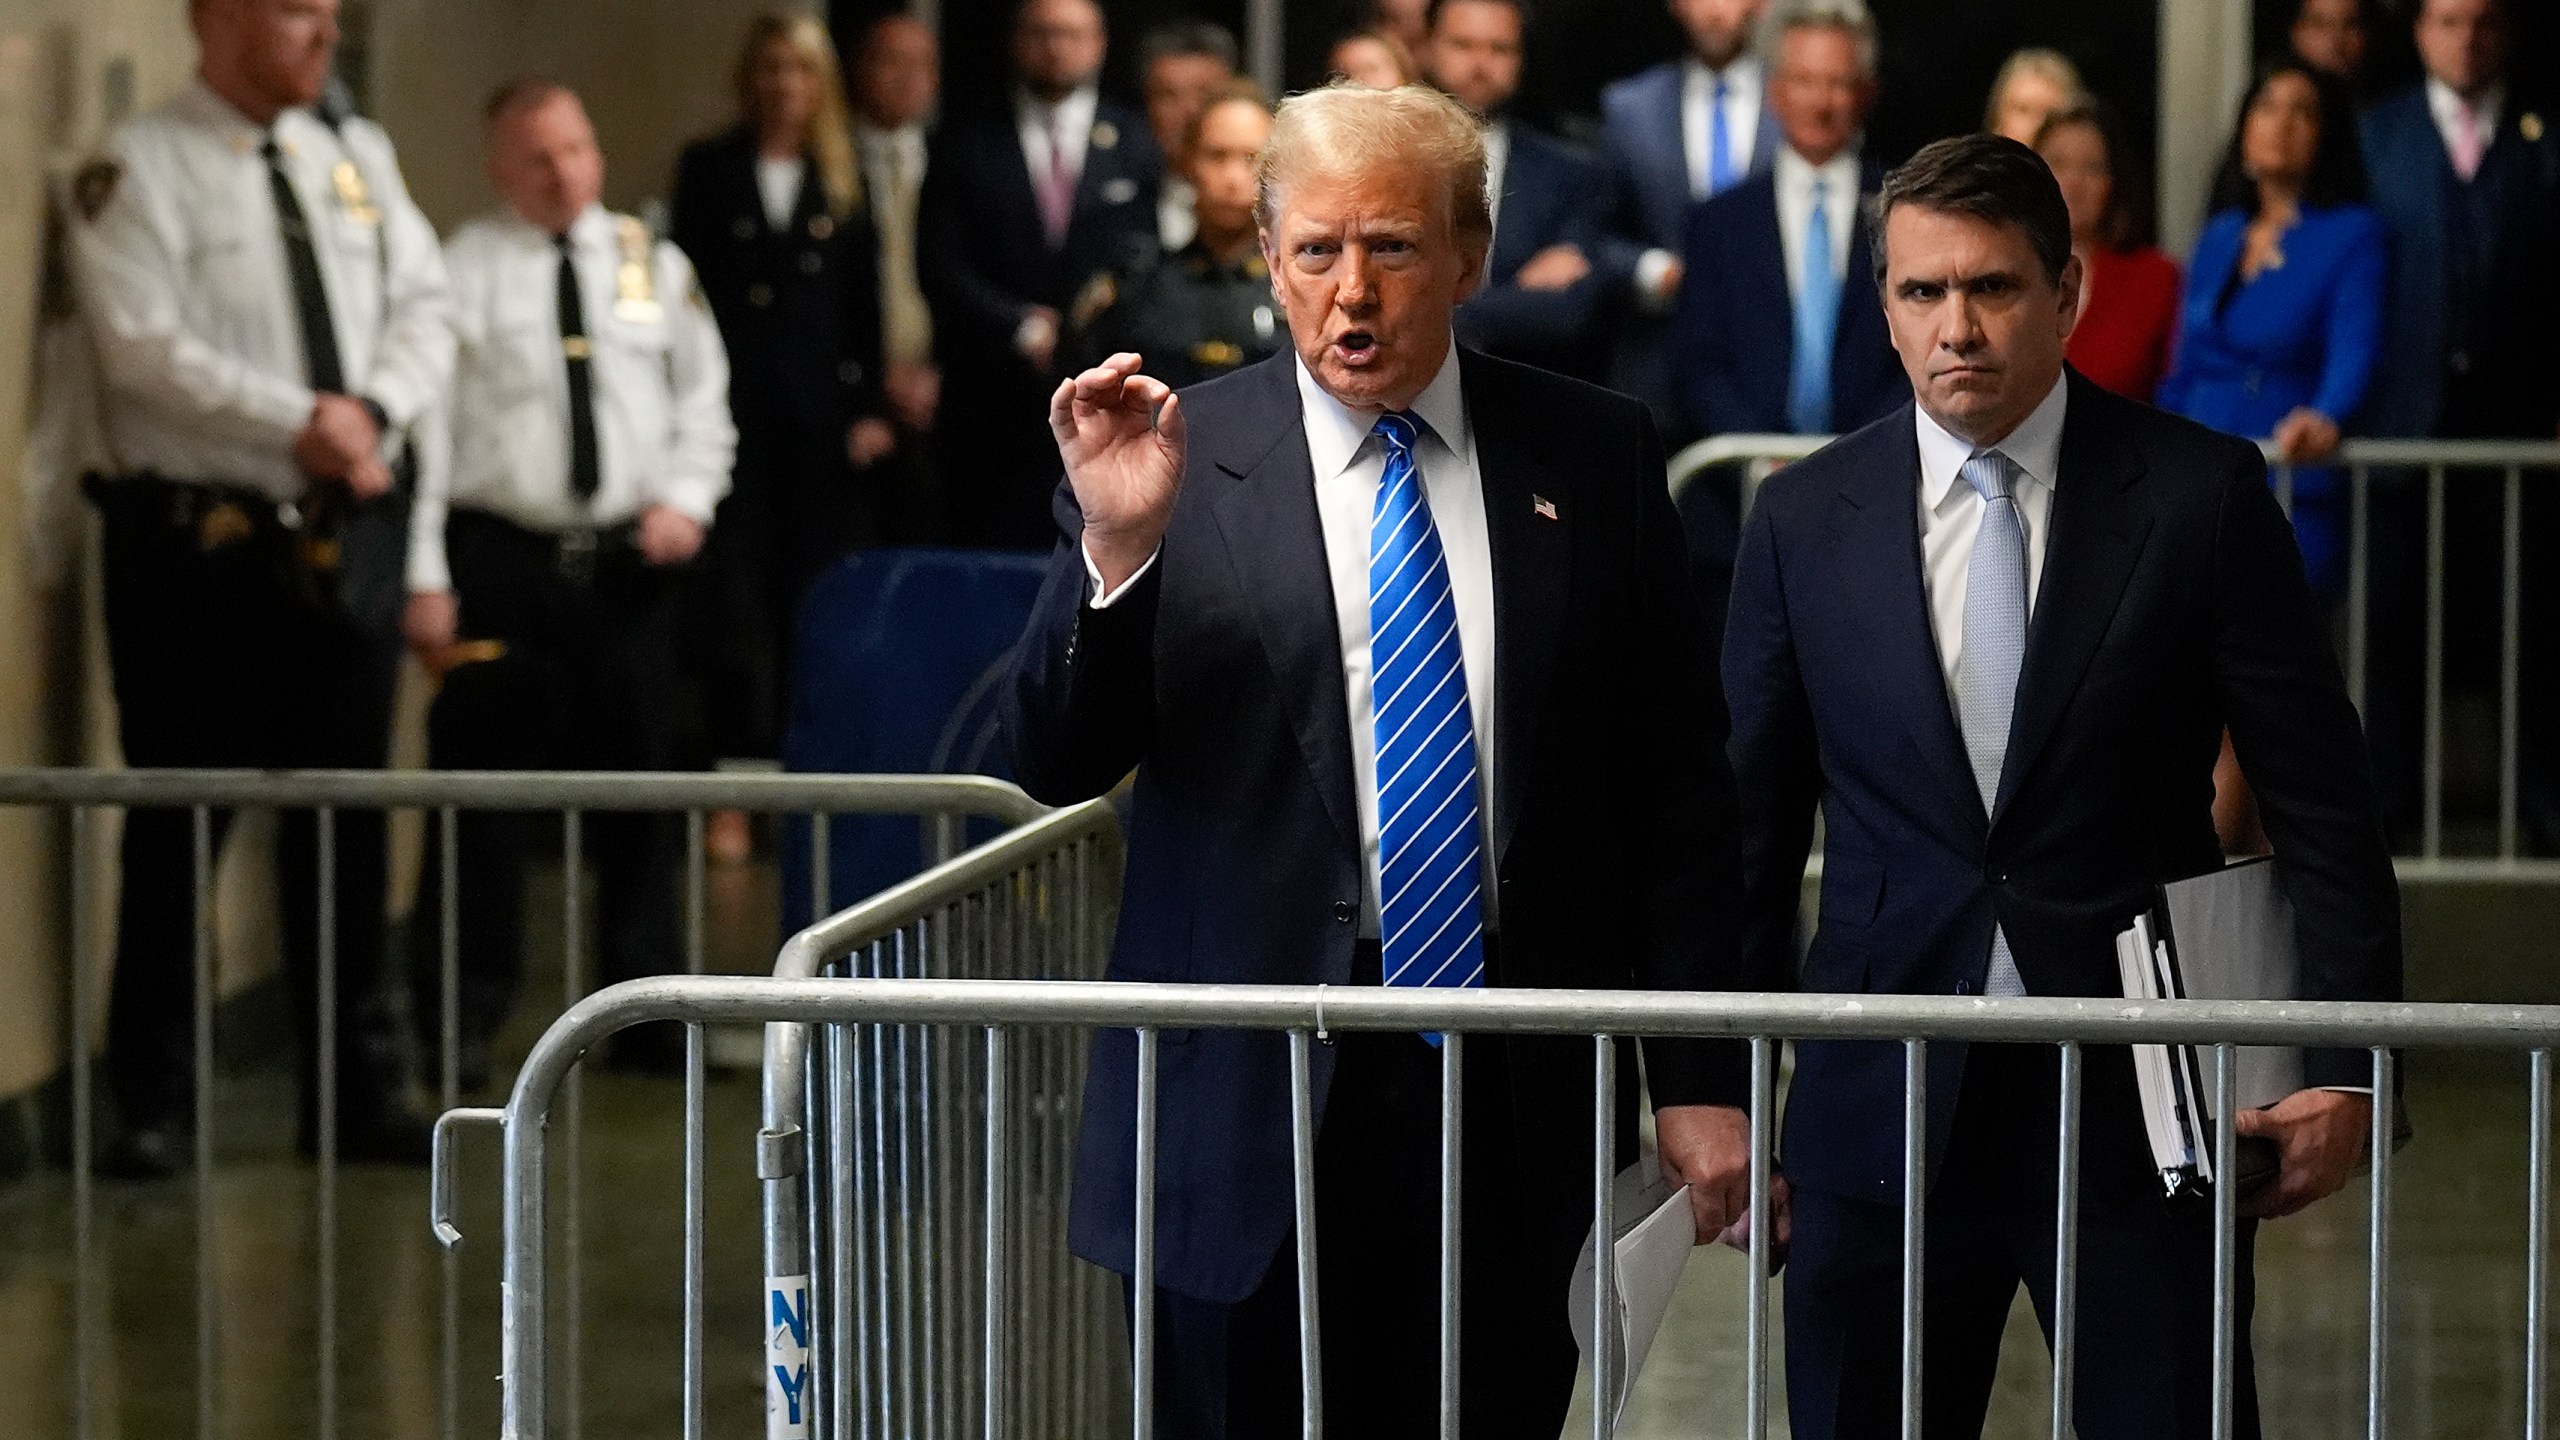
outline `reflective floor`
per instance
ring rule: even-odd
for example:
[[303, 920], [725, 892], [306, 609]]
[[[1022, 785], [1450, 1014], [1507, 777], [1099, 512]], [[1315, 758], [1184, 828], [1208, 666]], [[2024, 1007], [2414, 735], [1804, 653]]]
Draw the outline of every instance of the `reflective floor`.
[[[270, 1116], [291, 1113], [281, 1073], [230, 1076], [220, 1092], [225, 1159], [208, 1194], [189, 1181], [98, 1187], [91, 1361], [79, 1366], [69, 1184], [48, 1178], [0, 1194], [0, 1440], [84, 1434], [135, 1439], [201, 1435], [260, 1440], [329, 1435], [386, 1440], [497, 1434], [495, 1144], [486, 1132], [465, 1137], [463, 1254], [448, 1261], [427, 1235], [423, 1174], [350, 1168], [335, 1194], [334, 1284], [319, 1283], [323, 1219], [313, 1171], [283, 1158], [290, 1136]], [[2418, 1139], [2404, 1152], [2393, 1229], [2391, 1433], [2407, 1436], [2515, 1435], [2522, 1430], [2525, 1115], [2522, 1061], [2435, 1055], [2410, 1062], [2408, 1100]], [[576, 1340], [556, 1350], [555, 1434], [671, 1437], [680, 1433], [681, 1085], [601, 1073], [585, 1079], [576, 1199], [585, 1224], [578, 1257], [560, 1256], [554, 1288], [581, 1287]], [[2365, 1433], [2365, 1199], [2355, 1192], [2262, 1232], [2257, 1339], [2267, 1435], [2305, 1440]], [[712, 1437], [763, 1434], [753, 1072], [722, 1070], [710, 1085], [706, 1413]], [[1621, 1433], [1650, 1440], [1739, 1433], [1743, 1398], [1741, 1257], [1699, 1251]], [[715, 967], [749, 972], [766, 966], [773, 904], [769, 880], [743, 870], [714, 874]], [[1990, 1435], [2042, 1435], [2050, 1370], [2023, 1304], [2014, 1317]], [[542, 1016], [528, 1016], [511, 1037], [519, 1054]], [[318, 1364], [325, 1337], [336, 1364]]]

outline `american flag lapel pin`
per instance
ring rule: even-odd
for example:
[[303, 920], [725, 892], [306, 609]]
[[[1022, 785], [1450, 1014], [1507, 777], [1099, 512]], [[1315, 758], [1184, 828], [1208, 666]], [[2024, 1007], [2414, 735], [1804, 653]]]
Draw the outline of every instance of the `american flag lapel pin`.
[[1544, 496], [1533, 494], [1533, 511], [1537, 516], [1550, 521], [1559, 520], [1559, 515], [1555, 503]]

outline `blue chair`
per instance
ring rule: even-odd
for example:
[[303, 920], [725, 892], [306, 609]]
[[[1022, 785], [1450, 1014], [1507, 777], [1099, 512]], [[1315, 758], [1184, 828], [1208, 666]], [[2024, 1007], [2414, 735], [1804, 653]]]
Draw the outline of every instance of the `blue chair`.
[[[822, 773], [969, 773], [1011, 779], [1010, 759], [1003, 749], [996, 696], [1047, 570], [1045, 554], [912, 547], [861, 552], [837, 563], [812, 586], [797, 619], [793, 693], [783, 746], [785, 770]], [[829, 907], [839, 909], [917, 873], [931, 862], [924, 823], [908, 816], [834, 816], [828, 832]], [[784, 933], [809, 923], [812, 897], [809, 823], [796, 816], [785, 827], [781, 878]], [[966, 837], [973, 845], [1001, 833], [994, 821], [974, 821]]]

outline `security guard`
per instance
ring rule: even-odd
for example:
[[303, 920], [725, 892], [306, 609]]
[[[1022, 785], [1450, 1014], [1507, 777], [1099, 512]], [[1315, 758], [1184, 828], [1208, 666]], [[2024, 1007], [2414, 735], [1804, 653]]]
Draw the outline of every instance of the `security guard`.
[[[408, 197], [388, 136], [360, 118], [329, 124], [312, 112], [335, 57], [337, 0], [194, 0], [200, 78], [176, 99], [124, 126], [74, 186], [80, 214], [72, 249], [81, 308], [100, 362], [102, 424], [117, 473], [92, 476], [88, 488], [105, 517], [106, 617], [124, 757], [131, 766], [380, 768], [386, 761], [409, 511], [405, 430], [443, 394], [453, 367], [445, 275], [433, 230]], [[165, 1175], [182, 1160], [190, 1127], [193, 910], [190, 819], [183, 811], [134, 810], [124, 827], [122, 895], [109, 1028], [109, 1069], [125, 1128], [104, 1159], [111, 1173]], [[382, 816], [350, 808], [334, 815], [339, 1155], [362, 1160], [424, 1161], [427, 1133], [407, 1105], [402, 1055], [385, 1005]], [[305, 1041], [318, 1036], [318, 841], [313, 814], [284, 815], [278, 849], [285, 958]], [[307, 1154], [319, 1146], [317, 1084], [305, 1084], [300, 1138]]]
[[[459, 355], [453, 404], [425, 425], [424, 508], [442, 514], [441, 536], [423, 539], [412, 567], [412, 641], [443, 684], [429, 718], [430, 763], [440, 768], [672, 769], [682, 761], [694, 701], [681, 662], [682, 579], [728, 486], [735, 447], [722, 342], [685, 256], [637, 220], [602, 209], [603, 157], [580, 99], [557, 82], [523, 79], [500, 90], [487, 107], [490, 176], [509, 212], [465, 225], [447, 244]], [[529, 816], [487, 813], [463, 818], [459, 835], [462, 1081], [477, 1089], [516, 987]], [[680, 820], [663, 814], [596, 813], [582, 822], [599, 883], [602, 982], [678, 969]], [[422, 992], [434, 995], [441, 936], [432, 922], [420, 925]], [[433, 866], [421, 916], [442, 914]], [[664, 1043], [618, 1055], [663, 1061], [673, 1054]]]
[[1191, 124], [1183, 172], [1196, 190], [1197, 232], [1189, 244], [1159, 260], [1150, 246], [1120, 271], [1103, 273], [1087, 284], [1070, 317], [1074, 338], [1069, 350], [1078, 369], [1122, 351], [1144, 355], [1149, 372], [1178, 389], [1271, 355], [1287, 338], [1274, 309], [1268, 266], [1258, 247], [1256, 159], [1272, 121], [1262, 92], [1250, 80], [1239, 80], [1216, 91]]

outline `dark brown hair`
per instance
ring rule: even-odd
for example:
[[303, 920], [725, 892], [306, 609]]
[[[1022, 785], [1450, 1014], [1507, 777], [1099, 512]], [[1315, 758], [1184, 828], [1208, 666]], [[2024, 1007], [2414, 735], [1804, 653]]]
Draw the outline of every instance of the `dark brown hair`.
[[1887, 175], [1872, 211], [1870, 238], [1876, 282], [1882, 286], [1886, 273], [1885, 227], [1892, 209], [1901, 205], [1965, 215], [1997, 225], [2023, 228], [2049, 279], [2058, 282], [2072, 252], [2068, 209], [2051, 171], [2035, 151], [2022, 143], [1992, 134], [1968, 134], [1934, 141]]

